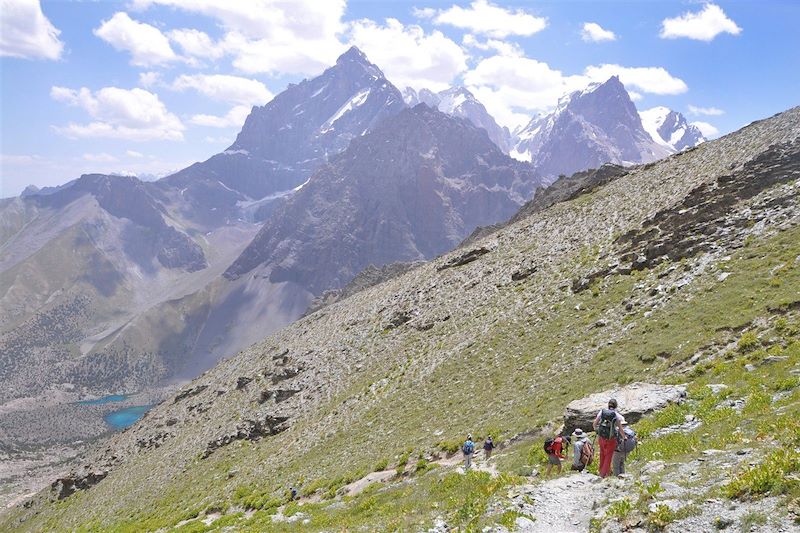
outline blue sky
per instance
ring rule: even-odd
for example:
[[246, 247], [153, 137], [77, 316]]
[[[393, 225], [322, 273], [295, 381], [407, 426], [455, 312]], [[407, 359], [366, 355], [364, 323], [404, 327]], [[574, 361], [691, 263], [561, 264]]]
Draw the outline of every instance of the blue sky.
[[2, 88], [0, 144], [0, 198], [16, 195], [28, 184], [56, 186], [87, 172], [120, 172], [159, 176], [225, 149], [234, 139], [252, 105], [263, 105], [289, 83], [317, 75], [351, 44], [357, 44], [396, 86], [439, 89], [456, 84], [468, 86], [502, 125], [512, 128], [553, 107], [560, 95], [618, 73], [640, 109], [661, 105], [678, 110], [712, 136], [728, 133], [752, 121], [800, 104], [800, 2], [792, 1], [536, 1], [502, 2], [476, 1], [260, 0], [132, 0], [120, 2], [0, 0], [0, 84]]

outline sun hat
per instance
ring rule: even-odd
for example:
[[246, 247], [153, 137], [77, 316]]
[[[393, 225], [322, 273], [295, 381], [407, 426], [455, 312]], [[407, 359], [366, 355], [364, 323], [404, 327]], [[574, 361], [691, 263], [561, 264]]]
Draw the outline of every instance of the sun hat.
[[576, 437], [577, 438], [581, 438], [586, 436], [586, 434], [582, 429], [578, 428], [576, 428], [572, 435]]

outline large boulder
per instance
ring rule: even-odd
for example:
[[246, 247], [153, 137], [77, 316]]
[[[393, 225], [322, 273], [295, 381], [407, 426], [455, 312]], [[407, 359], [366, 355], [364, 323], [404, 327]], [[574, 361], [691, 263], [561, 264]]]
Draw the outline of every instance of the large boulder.
[[645, 415], [657, 410], [662, 409], [671, 403], [681, 402], [686, 396], [686, 386], [672, 385], [661, 385], [637, 382], [626, 386], [593, 394], [584, 398], [572, 401], [566, 407], [564, 417], [564, 430], [565, 434], [573, 432], [577, 427], [585, 431], [593, 431], [592, 423], [599, 410], [607, 406], [608, 400], [613, 397], [618, 401], [618, 410], [630, 424], [635, 423]]

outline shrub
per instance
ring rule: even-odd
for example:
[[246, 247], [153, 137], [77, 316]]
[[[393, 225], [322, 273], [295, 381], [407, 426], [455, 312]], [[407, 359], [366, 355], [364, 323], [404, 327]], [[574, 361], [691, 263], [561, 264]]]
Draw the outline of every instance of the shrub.
[[440, 441], [437, 445], [438, 448], [448, 454], [453, 454], [460, 450], [461, 446], [460, 441], [452, 440], [448, 440], [444, 441]]
[[619, 521], [623, 521], [626, 519], [633, 509], [632, 503], [626, 498], [615, 501], [610, 504], [605, 513], [606, 517], [617, 519]]
[[763, 462], [739, 474], [729, 483], [723, 487], [723, 493], [730, 498], [743, 498], [771, 494], [783, 494], [798, 486], [797, 478], [790, 478], [788, 475], [800, 471], [800, 453], [793, 450], [779, 449], [771, 452]]
[[758, 338], [755, 332], [751, 330], [744, 333], [739, 340], [737, 344], [737, 348], [740, 353], [747, 353], [753, 350], [758, 346], [759, 342]]
[[647, 520], [648, 525], [653, 529], [657, 531], [661, 531], [673, 521], [675, 520], [675, 513], [666, 505], [660, 504], [655, 507], [656, 508], [648, 513]]
[[375, 472], [386, 470], [388, 466], [389, 462], [389, 460], [385, 458], [383, 459], [382, 459], [375, 465], [374, 470]]

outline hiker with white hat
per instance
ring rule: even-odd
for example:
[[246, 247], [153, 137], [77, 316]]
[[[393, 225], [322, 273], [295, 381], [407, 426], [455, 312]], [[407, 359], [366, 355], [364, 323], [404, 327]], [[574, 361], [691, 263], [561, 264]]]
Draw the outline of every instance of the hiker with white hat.
[[592, 463], [594, 452], [592, 443], [588, 439], [587, 435], [582, 429], [578, 428], [572, 434], [574, 439], [573, 452], [573, 461], [571, 466], [571, 470], [579, 471], [583, 471], [586, 467]]
[[619, 476], [625, 473], [625, 462], [629, 453], [633, 451], [637, 443], [635, 431], [630, 427], [624, 417], [625, 416], [621, 416], [621, 422], [622, 428], [625, 438], [624, 440], [620, 439], [613, 454], [611, 464], [612, 471], [615, 476]]

